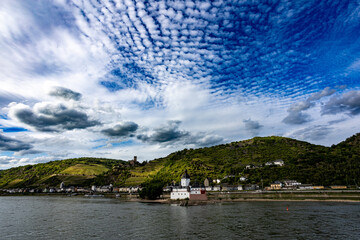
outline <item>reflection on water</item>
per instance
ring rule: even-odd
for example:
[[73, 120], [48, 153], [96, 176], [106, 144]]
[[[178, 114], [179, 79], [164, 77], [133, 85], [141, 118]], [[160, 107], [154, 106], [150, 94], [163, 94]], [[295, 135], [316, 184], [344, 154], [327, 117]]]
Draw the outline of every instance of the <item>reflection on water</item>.
[[80, 197], [27, 197], [0, 197], [0, 233], [1, 239], [360, 239], [359, 229], [360, 209], [360, 203], [293, 202], [251, 202], [229, 203], [202, 206], [182, 207], [175, 205], [147, 204], [132, 202], [126, 202], [116, 199], [88, 199]]

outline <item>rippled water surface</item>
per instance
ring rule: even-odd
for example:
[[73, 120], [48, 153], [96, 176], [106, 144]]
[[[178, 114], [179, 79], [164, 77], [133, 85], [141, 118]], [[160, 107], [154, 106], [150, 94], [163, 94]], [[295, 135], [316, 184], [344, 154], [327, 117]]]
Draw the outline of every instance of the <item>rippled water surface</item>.
[[116, 199], [90, 199], [79, 197], [30, 197], [23, 196], [19, 197], [0, 197], [0, 239], [220, 239], [345, 239], [360, 239], [360, 203], [293, 202], [250, 202], [228, 203], [202, 206], [182, 207], [174, 205], [156, 204], [148, 204], [132, 202], [126, 202]]

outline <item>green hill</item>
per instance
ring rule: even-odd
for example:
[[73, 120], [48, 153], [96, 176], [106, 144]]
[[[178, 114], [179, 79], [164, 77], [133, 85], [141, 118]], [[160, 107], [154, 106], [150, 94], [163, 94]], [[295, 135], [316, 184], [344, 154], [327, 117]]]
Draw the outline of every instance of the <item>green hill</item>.
[[87, 185], [91, 183], [97, 175], [107, 172], [115, 166], [121, 166], [127, 163], [125, 161], [117, 160], [93, 158], [79, 158], [77, 159], [71, 159], [55, 161], [33, 165], [28, 165], [4, 170], [0, 172], [0, 188], [5, 188], [28, 187], [33, 188], [38, 187], [55, 186], [63, 182], [68, 185]]
[[[233, 184], [238, 183], [240, 176], [247, 176], [247, 182], [268, 185], [274, 181], [285, 179], [294, 179], [304, 183], [309, 183], [319, 185], [352, 185], [360, 183], [360, 134], [357, 134], [338, 144], [331, 147], [326, 147], [312, 144], [305, 142], [283, 137], [258, 137], [248, 140], [199, 149], [185, 149], [171, 154], [166, 157], [157, 159], [132, 166], [127, 162], [119, 160], [88, 158], [71, 159], [9, 169], [0, 172], [0, 188], [57, 186], [62, 180], [68, 185], [84, 186], [112, 184], [120, 186], [127, 186], [138, 185], [151, 180], [159, 181], [165, 184], [175, 181], [179, 182], [181, 174], [187, 169], [193, 181], [201, 182], [208, 177]], [[283, 160], [285, 165], [281, 167], [271, 166], [265, 166], [266, 162], [274, 161], [279, 159]], [[250, 164], [254, 166], [250, 170], [245, 167]]]

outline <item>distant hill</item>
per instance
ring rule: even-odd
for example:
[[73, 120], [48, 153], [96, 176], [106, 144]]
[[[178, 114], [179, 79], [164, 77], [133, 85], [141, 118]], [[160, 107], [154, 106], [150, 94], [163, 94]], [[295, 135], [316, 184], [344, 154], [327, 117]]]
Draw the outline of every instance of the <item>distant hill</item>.
[[[68, 185], [86, 186], [111, 184], [125, 186], [138, 185], [151, 180], [161, 181], [165, 184], [175, 181], [179, 182], [181, 174], [187, 169], [193, 181], [203, 182], [205, 178], [219, 179], [230, 184], [239, 183], [239, 177], [244, 176], [248, 179], [246, 183], [254, 183], [268, 185], [276, 180], [291, 179], [297, 180], [303, 183], [308, 183], [318, 185], [355, 185], [360, 183], [360, 134], [357, 134], [332, 147], [326, 147], [312, 144], [302, 141], [281, 137], [258, 137], [248, 140], [199, 149], [185, 149], [171, 154], [166, 157], [157, 159], [132, 166], [128, 162], [119, 160], [88, 158], [71, 159], [9, 169], [0, 172], [0, 188], [57, 186], [62, 180]], [[264, 164], [279, 159], [283, 160], [285, 165], [281, 167], [270, 166]], [[246, 169], [246, 165], [254, 166], [250, 169]]]

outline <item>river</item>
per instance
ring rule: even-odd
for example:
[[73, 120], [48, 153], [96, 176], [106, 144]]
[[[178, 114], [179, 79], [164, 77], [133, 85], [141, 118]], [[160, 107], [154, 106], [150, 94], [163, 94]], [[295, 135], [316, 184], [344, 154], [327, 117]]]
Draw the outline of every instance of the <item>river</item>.
[[312, 202], [247, 202], [225, 203], [210, 205], [183, 207], [175, 205], [128, 202], [116, 199], [99, 198], [95, 199], [80, 197], [50, 196], [8, 196], [0, 198], [0, 239], [218, 239], [350, 239], [360, 239], [360, 203]]

